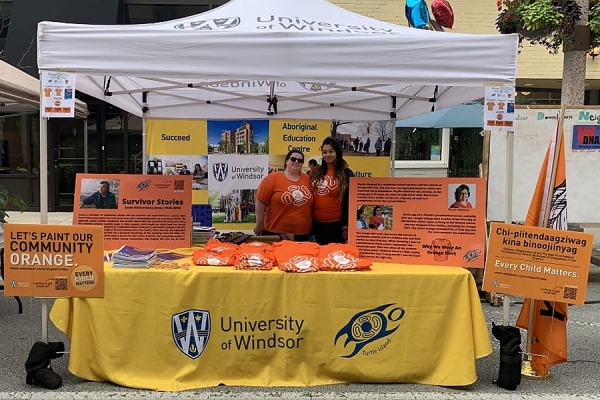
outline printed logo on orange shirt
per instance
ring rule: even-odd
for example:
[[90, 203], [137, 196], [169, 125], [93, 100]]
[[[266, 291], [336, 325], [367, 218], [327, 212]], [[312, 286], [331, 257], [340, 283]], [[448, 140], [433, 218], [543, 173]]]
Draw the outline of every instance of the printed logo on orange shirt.
[[304, 185], [300, 186], [296, 185], [290, 185], [287, 189], [285, 193], [282, 193], [281, 200], [284, 205], [288, 205], [301, 206], [307, 204], [312, 195], [310, 189]]
[[335, 189], [337, 185], [337, 182], [334, 176], [325, 176], [323, 180], [319, 182], [317, 190], [317, 195], [326, 195]]

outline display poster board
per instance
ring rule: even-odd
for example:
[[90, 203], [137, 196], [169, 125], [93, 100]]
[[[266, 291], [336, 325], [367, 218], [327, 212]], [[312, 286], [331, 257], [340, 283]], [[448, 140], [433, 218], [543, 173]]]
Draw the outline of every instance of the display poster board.
[[350, 206], [349, 241], [359, 248], [361, 256], [377, 261], [411, 264], [484, 268], [485, 236], [486, 184], [485, 179], [475, 178], [430, 178], [354, 178], [350, 180]]
[[104, 246], [106, 250], [114, 250], [126, 245], [147, 249], [166, 249], [182, 247], [189, 247], [191, 238], [191, 224], [192, 176], [147, 175], [105, 174], [77, 174], [76, 179], [73, 225], [100, 225], [104, 227]]
[[293, 149], [302, 151], [305, 159], [302, 172], [308, 173], [310, 159], [321, 164], [321, 144], [326, 137], [335, 137], [342, 148], [344, 158], [357, 177], [388, 177], [390, 173], [390, 156], [393, 128], [392, 121], [352, 121], [260, 119], [247, 120], [177, 120], [149, 119], [147, 127], [148, 174], [174, 175], [191, 174], [193, 178], [193, 204], [210, 204], [212, 209], [212, 224], [218, 229], [252, 229], [256, 223], [255, 208], [255, 192], [263, 178], [270, 173], [283, 170], [286, 153]]
[[504, 130], [513, 130], [515, 106], [515, 101], [514, 97], [515, 91], [515, 86], [485, 86], [484, 111], [484, 130], [499, 131]]
[[593, 244], [593, 234], [587, 233], [511, 224], [492, 223], [482, 290], [536, 299], [583, 305], [585, 301], [588, 275]]
[[75, 99], [76, 77], [75, 73], [51, 71], [41, 71], [41, 107], [42, 117], [47, 118], [73, 118], [75, 111]]
[[11, 224], [4, 224], [4, 251], [5, 281], [4, 296], [72, 297], [89, 297], [100, 298], [104, 297], [104, 268], [103, 228], [98, 226], [53, 225], [41, 224]]
[[600, 126], [596, 125], [573, 125], [573, 133], [572, 138], [571, 147], [573, 151], [596, 151], [600, 150]]

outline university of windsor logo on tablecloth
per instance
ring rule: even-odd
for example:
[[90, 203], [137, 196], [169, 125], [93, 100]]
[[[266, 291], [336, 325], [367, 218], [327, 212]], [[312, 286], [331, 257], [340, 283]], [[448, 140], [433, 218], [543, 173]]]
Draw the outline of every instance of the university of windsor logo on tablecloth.
[[211, 320], [209, 311], [190, 309], [173, 315], [171, 322], [172, 335], [176, 345], [181, 352], [192, 359], [198, 358], [206, 347], [209, 340], [211, 328]]

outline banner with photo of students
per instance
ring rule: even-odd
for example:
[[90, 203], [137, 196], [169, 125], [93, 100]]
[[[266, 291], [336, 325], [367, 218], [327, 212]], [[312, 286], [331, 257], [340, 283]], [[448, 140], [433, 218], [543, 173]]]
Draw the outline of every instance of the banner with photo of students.
[[[333, 137], [340, 143], [344, 158], [357, 177], [389, 177], [390, 171], [391, 136], [394, 128], [390, 121], [273, 120], [259, 119], [251, 120], [149, 120], [147, 125], [148, 155], [148, 173], [166, 175], [193, 175], [193, 204], [210, 204], [213, 210], [212, 221], [219, 229], [251, 229], [255, 223], [255, 211], [254, 194], [263, 177], [269, 173], [283, 170], [285, 156], [292, 148], [302, 151], [306, 157], [302, 172], [308, 172], [310, 159], [321, 164], [321, 146], [325, 138]], [[225, 227], [218, 224], [230, 224]]]

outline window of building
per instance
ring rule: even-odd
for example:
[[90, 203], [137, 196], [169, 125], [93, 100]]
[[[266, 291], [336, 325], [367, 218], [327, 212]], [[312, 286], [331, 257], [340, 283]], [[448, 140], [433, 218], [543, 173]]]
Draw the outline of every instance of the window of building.
[[28, 174], [30, 173], [39, 174], [39, 130], [35, 131], [31, 121], [36, 119], [38, 115], [24, 114], [2, 117], [0, 117], [0, 174]]
[[396, 168], [417, 167], [430, 168], [442, 168], [447, 167], [448, 163], [449, 129], [419, 128], [396, 128], [396, 147], [395, 152]]
[[182, 18], [202, 13], [225, 4], [228, 0], [193, 0], [189, 1], [181, 0], [126, 0], [124, 3], [125, 24], [137, 24], [161, 22]]

